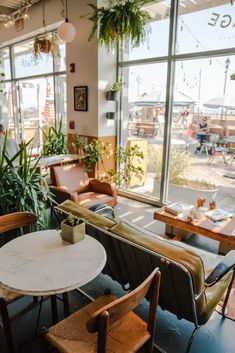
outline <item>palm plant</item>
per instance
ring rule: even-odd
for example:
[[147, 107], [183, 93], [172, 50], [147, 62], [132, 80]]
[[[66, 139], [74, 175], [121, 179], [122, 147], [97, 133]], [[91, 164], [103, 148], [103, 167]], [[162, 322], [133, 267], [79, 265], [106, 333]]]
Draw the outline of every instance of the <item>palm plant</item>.
[[149, 2], [148, 0], [109, 0], [108, 5], [100, 8], [92, 4], [88, 4], [93, 9], [93, 13], [89, 15], [88, 19], [93, 23], [93, 27], [89, 39], [90, 40], [95, 37], [96, 32], [98, 32], [98, 42], [109, 48], [113, 46], [119, 42], [120, 44], [129, 39], [133, 46], [139, 46], [141, 42], [145, 41], [150, 29], [147, 23], [150, 18], [150, 16], [148, 12], [142, 9], [143, 5]]
[[0, 214], [5, 214], [14, 212], [27, 211], [33, 212], [37, 215], [38, 219], [37, 227], [40, 229], [44, 229], [48, 227], [48, 217], [47, 206], [51, 205], [53, 200], [47, 184], [45, 180], [37, 171], [39, 160], [40, 162], [40, 157], [35, 160], [32, 156], [32, 152], [28, 153], [28, 147], [31, 141], [27, 143], [22, 142], [20, 149], [13, 157], [9, 159], [6, 154], [6, 147], [7, 135], [6, 135], [1, 153], [0, 154], [0, 177], [1, 181], [0, 186]]
[[61, 116], [59, 123], [58, 125], [55, 119], [55, 125], [50, 127], [47, 134], [43, 129], [44, 142], [43, 145], [43, 150], [42, 152], [43, 156], [58, 155], [67, 153], [67, 138], [66, 134], [63, 133], [62, 118]]

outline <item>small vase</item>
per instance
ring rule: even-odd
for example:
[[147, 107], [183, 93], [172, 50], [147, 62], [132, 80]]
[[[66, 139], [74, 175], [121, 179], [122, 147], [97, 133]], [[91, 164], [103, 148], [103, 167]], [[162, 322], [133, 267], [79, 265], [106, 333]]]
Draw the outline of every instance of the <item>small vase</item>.
[[107, 91], [106, 94], [106, 99], [112, 101], [116, 101], [118, 97], [118, 91]]
[[72, 227], [68, 225], [63, 222], [61, 224], [61, 235], [63, 240], [73, 244], [78, 242], [85, 238], [85, 221], [81, 221], [83, 222], [74, 227]]

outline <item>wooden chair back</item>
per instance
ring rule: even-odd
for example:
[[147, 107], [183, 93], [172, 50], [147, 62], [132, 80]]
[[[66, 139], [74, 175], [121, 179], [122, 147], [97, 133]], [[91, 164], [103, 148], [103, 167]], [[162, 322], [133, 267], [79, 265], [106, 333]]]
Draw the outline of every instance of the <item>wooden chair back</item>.
[[105, 353], [106, 340], [107, 332], [108, 325], [112, 325], [117, 321], [121, 319], [127, 314], [137, 307], [148, 294], [150, 300], [150, 304], [148, 322], [148, 331], [150, 334], [150, 339], [153, 339], [154, 330], [155, 324], [156, 312], [158, 301], [159, 292], [160, 284], [160, 272], [157, 267], [148, 277], [144, 282], [135, 289], [124, 296], [115, 300], [111, 303], [105, 306], [94, 313], [87, 323], [87, 328], [90, 333], [98, 332], [98, 353]]
[[8, 214], [6, 215], [0, 216], [0, 234], [3, 233], [13, 230], [21, 228], [23, 229], [24, 233], [30, 232], [30, 226], [36, 224], [37, 220], [37, 216], [34, 213], [30, 212], [17, 212], [15, 213]]

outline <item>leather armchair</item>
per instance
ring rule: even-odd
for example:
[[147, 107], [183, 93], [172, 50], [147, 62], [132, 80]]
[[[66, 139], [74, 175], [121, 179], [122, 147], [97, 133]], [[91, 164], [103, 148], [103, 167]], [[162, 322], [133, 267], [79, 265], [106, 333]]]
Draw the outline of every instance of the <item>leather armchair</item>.
[[81, 206], [88, 208], [100, 204], [105, 204], [111, 206], [115, 206], [117, 203], [117, 194], [116, 185], [107, 182], [103, 182], [97, 179], [92, 178], [88, 178], [87, 174], [84, 171], [84, 166], [80, 164], [68, 164], [70, 165], [58, 166], [53, 167], [53, 172], [55, 177], [56, 185], [50, 186], [51, 192], [54, 194], [56, 203], [61, 203], [66, 200], [71, 200]]

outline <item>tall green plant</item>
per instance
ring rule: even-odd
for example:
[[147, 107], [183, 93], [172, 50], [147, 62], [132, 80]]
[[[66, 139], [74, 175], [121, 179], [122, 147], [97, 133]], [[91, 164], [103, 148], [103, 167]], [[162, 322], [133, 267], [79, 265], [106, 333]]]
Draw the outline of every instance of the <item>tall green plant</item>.
[[55, 125], [50, 127], [48, 131], [48, 133], [43, 130], [43, 140], [44, 138], [43, 146], [43, 150], [42, 152], [43, 156], [58, 155], [67, 153], [67, 138], [66, 134], [63, 133], [62, 118], [63, 117], [61, 117], [58, 124], [56, 120], [55, 121]]
[[144, 155], [141, 149], [138, 145], [133, 145], [135, 146], [119, 147], [116, 151], [115, 156], [119, 166], [118, 170], [110, 169], [107, 172], [108, 179], [114, 182], [119, 186], [127, 187], [130, 183], [132, 178], [135, 177], [141, 180], [142, 176], [144, 175], [144, 171], [141, 165], [143, 158], [144, 160]]
[[109, 48], [126, 40], [130, 40], [132, 46], [139, 46], [141, 42], [145, 41], [151, 28], [146, 24], [150, 18], [150, 16], [148, 12], [142, 9], [142, 6], [150, 1], [147, 0], [109, 0], [108, 5], [103, 7], [97, 7], [93, 4], [89, 4], [93, 11], [88, 18], [93, 23], [93, 27], [89, 39], [90, 40], [95, 37], [97, 31], [98, 33], [98, 39], [99, 43], [104, 45]]
[[111, 145], [107, 142], [105, 143], [95, 139], [88, 144], [84, 145], [83, 149], [84, 155], [85, 169], [87, 172], [92, 171], [92, 170], [96, 165], [99, 161], [103, 166], [103, 167], [105, 171], [104, 158], [104, 157], [108, 158], [112, 154]]
[[9, 159], [6, 154], [6, 145], [7, 137], [6, 135], [0, 157], [0, 176], [1, 180], [0, 187], [0, 214], [6, 214], [14, 212], [27, 211], [33, 212], [37, 215], [38, 219], [37, 225], [39, 229], [46, 229], [48, 226], [48, 217], [47, 206], [51, 205], [53, 200], [46, 181], [37, 171], [38, 164], [41, 158], [33, 159], [31, 151], [28, 154], [28, 147], [31, 141], [27, 143], [23, 142], [21, 145], [20, 149], [13, 157]]

